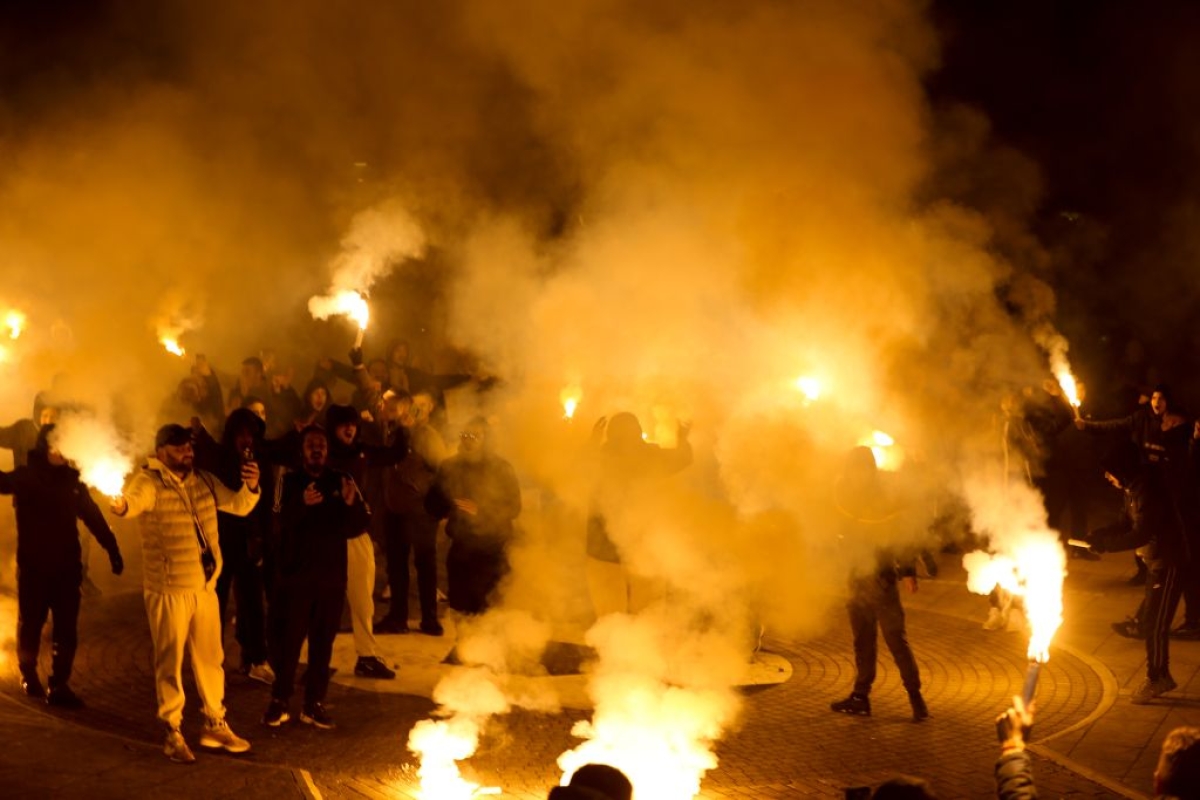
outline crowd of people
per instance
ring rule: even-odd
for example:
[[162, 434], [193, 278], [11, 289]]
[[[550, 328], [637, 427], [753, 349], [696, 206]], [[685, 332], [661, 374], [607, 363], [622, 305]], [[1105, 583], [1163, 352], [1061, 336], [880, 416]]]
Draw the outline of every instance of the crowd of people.
[[[323, 358], [300, 394], [269, 351], [244, 359], [228, 393], [206, 358], [200, 355], [163, 408], [153, 450], [110, 506], [114, 516], [140, 519], [143, 548], [143, 598], [153, 646], [158, 717], [168, 729], [163, 752], [176, 763], [196, 760], [183, 733], [183, 660], [189, 652], [204, 719], [198, 744], [239, 754], [251, 746], [225, 723], [224, 644], [231, 597], [237, 610], [233, 631], [246, 675], [272, 687], [262, 722], [274, 727], [289, 722], [301, 647], [309, 644], [299, 721], [323, 730], [336, 725], [325, 705], [334, 639], [348, 607], [359, 677], [390, 681], [396, 672], [381, 656], [376, 635], [410, 633], [410, 562], [416, 574], [417, 633], [441, 637], [437, 535], [442, 524], [451, 544], [444, 564], [449, 608], [460, 615], [486, 612], [505, 576], [522, 500], [516, 470], [493, 450], [489, 420], [475, 416], [457, 431], [457, 448], [448, 446], [444, 392], [471, 378], [414, 369], [405, 343], [396, 343], [386, 357], [367, 362], [357, 348], [345, 363]], [[1175, 409], [1169, 389], [1160, 385], [1127, 417], [1104, 421], [1080, 418], [1050, 381], [1006, 400], [1002, 428], [1009, 473], [1041, 491], [1049, 518], [1074, 558], [1134, 549], [1145, 578], [1145, 599], [1119, 632], [1146, 638], [1147, 678], [1132, 699], [1141, 704], [1176, 688], [1169, 669], [1170, 625], [1181, 596], [1189, 599], [1183, 636], [1200, 621], [1200, 576], [1192, 554], [1200, 512], [1196, 460], [1200, 426]], [[107, 552], [114, 575], [125, 568], [116, 538], [75, 468], [56, 446], [56, 422], [64, 408], [49, 391], [36, 398], [33, 415], [0, 430], [0, 445], [13, 451], [15, 470], [0, 474], [0, 493], [14, 494], [18, 532], [18, 658], [22, 688], [30, 695], [69, 709], [83, 704], [70, 685], [88, 537]], [[587, 524], [587, 580], [596, 613], [635, 612], [662, 596], [662, 589], [627, 571], [605, 513], [688, 465], [693, 458], [685, 424], [673, 449], [647, 445], [636, 417], [624, 412], [596, 424], [596, 486]], [[916, 562], [885, 549], [876, 553], [876, 567], [851, 579], [849, 607], [857, 671], [850, 696], [830, 705], [839, 713], [869, 716], [879, 630], [898, 667], [917, 722], [929, 718], [917, 665], [907, 638], [898, 588], [916, 589]], [[831, 499], [846, 527], [839, 535], [871, 540], [871, 529], [899, 513], [882, 487], [870, 448], [852, 450]], [[1061, 443], [1072, 426], [1085, 434], [1110, 434], [1111, 446], [1099, 466], [1124, 500], [1119, 521], [1088, 531], [1086, 493], [1077, 485], [1086, 466]], [[1005, 749], [997, 766], [998, 793], [1003, 798], [1036, 797], [1023, 745], [1033, 716], [1018, 700], [998, 723]], [[1200, 730], [1168, 736], [1160, 769], [1165, 794], [1195, 779], [1190, 764]], [[38, 675], [38, 646], [48, 617], [53, 619], [53, 656], [46, 688]], [[920, 781], [896, 781], [875, 790], [874, 797], [933, 796]], [[598, 797], [583, 769], [580, 786], [558, 787], [551, 797]], [[384, 595], [377, 593], [377, 557], [386, 560]], [[621, 793], [620, 780], [601, 769], [597, 779]], [[985, 627], [993, 628], [1007, 605], [997, 602]], [[388, 605], [381, 618], [375, 608], [380, 596]]]

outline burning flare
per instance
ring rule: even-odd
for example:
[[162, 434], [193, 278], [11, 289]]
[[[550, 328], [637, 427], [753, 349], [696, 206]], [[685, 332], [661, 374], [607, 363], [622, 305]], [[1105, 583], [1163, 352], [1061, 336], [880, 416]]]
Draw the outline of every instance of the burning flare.
[[878, 468], [885, 471], [897, 471], [904, 461], [904, 454], [902, 449], [896, 446], [895, 440], [891, 435], [879, 430], [875, 430], [858, 441], [858, 445], [870, 448]]
[[126, 449], [114, 429], [91, 416], [64, 416], [57, 425], [50, 439], [50, 445], [79, 468], [81, 481], [112, 498], [120, 497], [123, 489], [125, 477], [132, 469], [132, 459], [126, 455]]
[[814, 402], [819, 399], [822, 392], [822, 387], [821, 383], [817, 378], [810, 376], [800, 376], [794, 382], [795, 387], [805, 398], [806, 402]]
[[564, 419], [568, 420], [572, 420], [577, 409], [578, 405], [582, 398], [582, 391], [578, 385], [572, 385], [563, 389], [560, 394], [560, 400], [563, 407]]
[[178, 342], [177, 339], [165, 336], [158, 339], [168, 353], [181, 357], [185, 355], [185, 351]]
[[14, 309], [8, 311], [5, 316], [4, 324], [9, 330], [9, 338], [15, 340], [20, 336], [26, 324], [26, 316], [20, 311]]
[[993, 554], [977, 551], [965, 555], [963, 561], [968, 573], [968, 587], [971, 592], [987, 595], [997, 586], [1023, 599], [1026, 617], [1030, 628], [1030, 639], [1027, 652], [1029, 660], [1044, 663], [1049, 660], [1049, 646], [1062, 621], [1062, 588], [1065, 575], [1065, 555], [1057, 536], [1052, 530], [1029, 531], [1009, 553]]
[[357, 324], [359, 329], [355, 346], [361, 348], [364, 334], [368, 324], [370, 315], [369, 307], [363, 295], [357, 291], [351, 290], [342, 290], [329, 295], [311, 297], [307, 306], [314, 319], [323, 320], [333, 315], [340, 315], [349, 318]]

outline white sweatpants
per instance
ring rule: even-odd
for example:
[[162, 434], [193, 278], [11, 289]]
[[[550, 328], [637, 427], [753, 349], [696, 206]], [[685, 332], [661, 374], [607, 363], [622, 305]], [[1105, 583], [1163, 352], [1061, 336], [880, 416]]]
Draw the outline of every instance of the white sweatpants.
[[376, 641], [373, 631], [374, 604], [373, 593], [376, 577], [375, 568], [374, 545], [368, 533], [347, 540], [347, 599], [349, 604], [356, 652], [360, 658], [377, 656]]
[[162, 593], [144, 590], [144, 600], [154, 648], [158, 718], [174, 729], [181, 725], [185, 699], [182, 683], [182, 670], [185, 647], [190, 651], [192, 671], [206, 718], [216, 721], [225, 717], [224, 698], [225, 681], [218, 600], [214, 590]]

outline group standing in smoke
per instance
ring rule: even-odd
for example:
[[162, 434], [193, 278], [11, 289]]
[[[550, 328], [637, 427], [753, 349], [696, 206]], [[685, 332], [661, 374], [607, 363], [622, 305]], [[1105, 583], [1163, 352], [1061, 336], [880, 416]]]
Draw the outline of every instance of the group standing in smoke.
[[[477, 416], [463, 429], [459, 454], [448, 457], [439, 424], [443, 391], [467, 376], [437, 376], [410, 367], [403, 343], [391, 348], [389, 360], [366, 363], [356, 348], [347, 365], [324, 359], [301, 398], [270, 358], [247, 357], [223, 408], [220, 383], [203, 355], [163, 409], [167, 421], [156, 434], [154, 451], [110, 508], [117, 517], [140, 517], [143, 558], [143, 597], [153, 645], [158, 716], [168, 730], [163, 752], [180, 764], [196, 760], [181, 730], [184, 705], [182, 661], [188, 651], [205, 719], [199, 745], [240, 754], [251, 747], [225, 723], [224, 629], [231, 593], [237, 607], [235, 636], [246, 675], [273, 687], [263, 722], [274, 727], [286, 722], [301, 646], [309, 642], [301, 721], [327, 730], [335, 725], [324, 705], [333, 645], [345, 604], [350, 607], [358, 677], [391, 680], [396, 673], [379, 655], [375, 635], [376, 540], [386, 554], [391, 608], [378, 625], [380, 633], [408, 633], [409, 553], [415, 554], [422, 634], [443, 636], [438, 610], [437, 529], [443, 518], [452, 542], [447, 563], [449, 607], [464, 616], [483, 613], [508, 569], [507, 551], [521, 507], [519, 485], [512, 465], [492, 452], [488, 420]], [[55, 423], [61, 409], [40, 394], [34, 417], [0, 430], [0, 445], [13, 450], [17, 468], [0, 476], [0, 493], [15, 494], [18, 522], [19, 663], [24, 691], [58, 706], [76, 708], [84, 703], [69, 687], [85, 559], [76, 522], [81, 519], [110, 557], [114, 574], [122, 573], [123, 561], [115, 537], [76, 470], [56, 448]], [[53, 658], [47, 691], [38, 675], [38, 646], [48, 613], [53, 616]], [[329, 385], [339, 377], [353, 382], [353, 405], [332, 404]]]

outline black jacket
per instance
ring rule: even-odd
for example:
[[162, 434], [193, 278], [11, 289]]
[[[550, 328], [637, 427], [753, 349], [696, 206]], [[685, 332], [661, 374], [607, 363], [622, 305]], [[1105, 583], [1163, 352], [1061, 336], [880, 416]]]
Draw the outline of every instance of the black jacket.
[[[343, 473], [326, 468], [319, 476], [314, 477], [303, 471], [290, 472], [283, 477], [279, 495], [280, 533], [279, 574], [284, 580], [307, 580], [323, 586], [339, 585], [344, 586], [347, 580], [347, 541], [366, 530], [369, 520], [369, 511], [360, 492], [354, 503], [348, 507], [341, 496]], [[323, 502], [310, 506], [304, 504], [304, 493], [309, 484], [315, 484], [323, 496]]]
[[[432, 517], [449, 519], [446, 531], [454, 546], [482, 552], [500, 552], [513, 536], [513, 524], [521, 510], [521, 494], [515, 471], [508, 461], [487, 453], [480, 461], [470, 461], [459, 455], [446, 460], [441, 466], [434, 484], [425, 499], [425, 508]], [[469, 499], [476, 502], [479, 513], [472, 515], [458, 511], [454, 499]]]
[[77, 523], [81, 519], [104, 549], [111, 554], [119, 552], [115, 536], [86, 487], [80, 480], [78, 471], [67, 465], [55, 466], [48, 462], [44, 453], [36, 450], [29, 454], [29, 463], [9, 473], [0, 472], [0, 493], [15, 495], [18, 534], [17, 561], [19, 568], [29, 570], [58, 570], [81, 565], [81, 554]]

